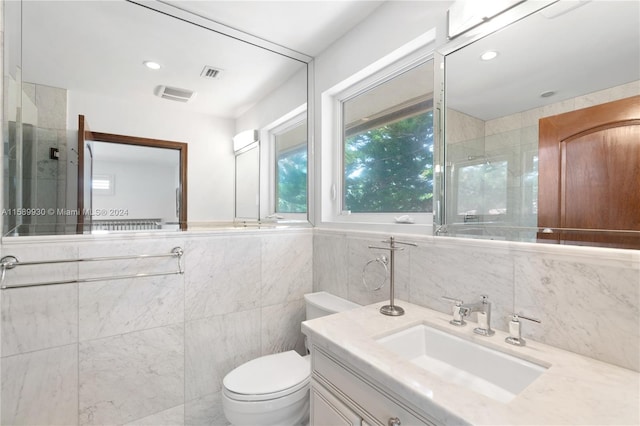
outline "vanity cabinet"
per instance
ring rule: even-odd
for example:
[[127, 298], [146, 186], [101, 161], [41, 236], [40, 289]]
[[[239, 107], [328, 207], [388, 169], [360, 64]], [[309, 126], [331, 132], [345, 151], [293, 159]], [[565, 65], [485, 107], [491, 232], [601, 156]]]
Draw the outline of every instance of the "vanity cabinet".
[[312, 425], [353, 426], [359, 426], [363, 425], [363, 419], [346, 405], [337, 398], [329, 391], [316, 381], [312, 379], [310, 392], [311, 402], [311, 411], [310, 416]]
[[425, 414], [412, 407], [398, 396], [384, 389], [382, 385], [374, 383], [346, 362], [320, 348], [313, 346], [312, 351], [312, 371], [310, 426], [346, 425], [379, 426], [436, 425]]

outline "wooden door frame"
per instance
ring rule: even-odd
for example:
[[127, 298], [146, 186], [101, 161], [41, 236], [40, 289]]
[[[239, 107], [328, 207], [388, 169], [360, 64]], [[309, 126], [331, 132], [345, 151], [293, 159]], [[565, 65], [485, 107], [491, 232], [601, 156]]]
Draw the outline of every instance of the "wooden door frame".
[[78, 233], [83, 233], [82, 227], [84, 224], [84, 219], [82, 213], [84, 210], [84, 145], [86, 140], [124, 144], [178, 150], [180, 159], [180, 208], [178, 220], [180, 229], [187, 230], [187, 185], [188, 174], [187, 170], [188, 164], [188, 143], [172, 141], [138, 137], [108, 133], [89, 131], [85, 117], [79, 114], [78, 151], [78, 229]]

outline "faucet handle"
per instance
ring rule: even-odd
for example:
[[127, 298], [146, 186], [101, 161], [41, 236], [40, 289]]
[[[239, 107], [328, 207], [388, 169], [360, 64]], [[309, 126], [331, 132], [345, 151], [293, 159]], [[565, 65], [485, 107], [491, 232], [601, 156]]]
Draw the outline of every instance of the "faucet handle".
[[541, 320], [533, 318], [528, 317], [520, 314], [515, 314], [515, 312], [512, 316], [512, 319], [515, 320], [523, 319], [534, 322], [539, 323], [541, 323]]
[[460, 306], [464, 303], [462, 300], [449, 297], [445, 296], [441, 296], [442, 299], [445, 300], [452, 302], [456, 305], [454, 306]]
[[517, 346], [525, 346], [526, 342], [521, 336], [521, 324], [519, 320], [523, 319], [541, 324], [541, 320], [529, 317], [519, 314], [514, 313], [511, 315], [511, 319], [509, 323], [509, 334], [511, 335], [504, 339], [506, 342]]
[[464, 320], [464, 314], [462, 306], [464, 302], [461, 300], [444, 296], [442, 296], [442, 299], [455, 303], [452, 308], [452, 312], [453, 318], [448, 322], [451, 324], [457, 326], [464, 326], [467, 324]]

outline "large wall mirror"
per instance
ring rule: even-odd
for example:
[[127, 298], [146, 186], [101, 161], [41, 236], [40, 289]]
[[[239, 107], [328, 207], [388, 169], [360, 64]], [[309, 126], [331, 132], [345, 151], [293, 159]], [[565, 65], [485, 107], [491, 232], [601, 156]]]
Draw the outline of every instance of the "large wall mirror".
[[[163, 229], [232, 225], [235, 218], [236, 164], [232, 140], [234, 135], [249, 129], [262, 130], [307, 105], [307, 56], [255, 39], [248, 42], [237, 30], [231, 37], [226, 27], [185, 11], [181, 2], [137, 2], [119, 0], [115, 1], [37, 1], [5, 2], [4, 96], [5, 102], [4, 139], [4, 235], [44, 235], [104, 231], [96, 227], [78, 227], [78, 167], [83, 148], [78, 146], [78, 115], [85, 115], [94, 133], [125, 135], [142, 140], [178, 141], [188, 145], [188, 185], [163, 154], [142, 154], [146, 160], [157, 159], [156, 167], [149, 165], [147, 174], [150, 182], [155, 179], [167, 197], [161, 211], [153, 212], [126, 205], [116, 207], [130, 216], [109, 219], [130, 220], [162, 218]], [[131, 198], [132, 184], [117, 184], [109, 190], [87, 187], [87, 192], [93, 196], [93, 206], [111, 197]], [[103, 185], [113, 173], [101, 172], [99, 163], [93, 170], [101, 179], [89, 178], [93, 185]], [[155, 191], [138, 191], [137, 196], [148, 206], [156, 204]], [[176, 181], [159, 182], [166, 177], [155, 176], [160, 168], [172, 168]], [[131, 152], [128, 160], [113, 166], [128, 169], [137, 166]], [[179, 202], [183, 194], [188, 194], [188, 215], [182, 218], [176, 204], [186, 208], [187, 200]], [[263, 220], [257, 209], [251, 220]], [[257, 169], [246, 172], [263, 178]], [[260, 188], [276, 185], [259, 181]], [[261, 141], [258, 149], [264, 149], [267, 141]]]
[[[630, 248], [640, 248], [640, 197], [640, 24], [640, 2], [581, 2], [559, 1], [525, 16], [500, 29], [483, 30], [481, 25], [476, 32], [451, 41], [443, 50], [444, 71], [444, 211], [438, 231], [440, 235], [532, 242], [545, 242]], [[506, 13], [514, 13], [537, 2], [524, 2]]]

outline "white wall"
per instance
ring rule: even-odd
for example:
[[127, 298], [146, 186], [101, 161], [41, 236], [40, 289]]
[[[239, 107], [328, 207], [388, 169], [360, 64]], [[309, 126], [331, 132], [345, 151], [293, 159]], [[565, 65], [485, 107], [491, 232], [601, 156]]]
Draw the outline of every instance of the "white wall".
[[123, 100], [70, 90], [68, 97], [68, 129], [77, 130], [77, 118], [79, 114], [84, 114], [92, 131], [102, 132], [157, 139], [169, 140], [188, 143], [188, 221], [225, 221], [234, 219], [234, 157], [231, 141], [235, 131], [234, 119], [220, 118], [192, 112], [180, 108], [181, 105], [176, 103], [158, 98], [157, 102], [141, 105]]
[[246, 130], [253, 129], [260, 129], [272, 123], [307, 102], [307, 69], [306, 65], [302, 64], [300, 70], [276, 90], [260, 101], [249, 110], [242, 114], [236, 121], [236, 133]]
[[[364, 21], [315, 58], [315, 101], [319, 102], [321, 93], [400, 47], [436, 27], [438, 35], [438, 45], [444, 41], [446, 18], [446, 11], [453, 1], [394, 1], [385, 3], [377, 9]], [[315, 113], [320, 113], [318, 108]]]
[[[142, 163], [134, 164], [130, 162], [100, 160], [102, 161], [94, 162], [93, 175], [105, 174], [114, 176], [114, 195], [99, 195], [94, 192], [92, 209], [96, 215], [94, 220], [121, 219], [161, 219], [165, 221], [177, 221], [175, 199], [175, 193], [178, 183], [175, 171], [176, 167], [166, 164]], [[139, 194], [145, 194], [144, 200]], [[108, 214], [99, 213], [104, 211]]]

